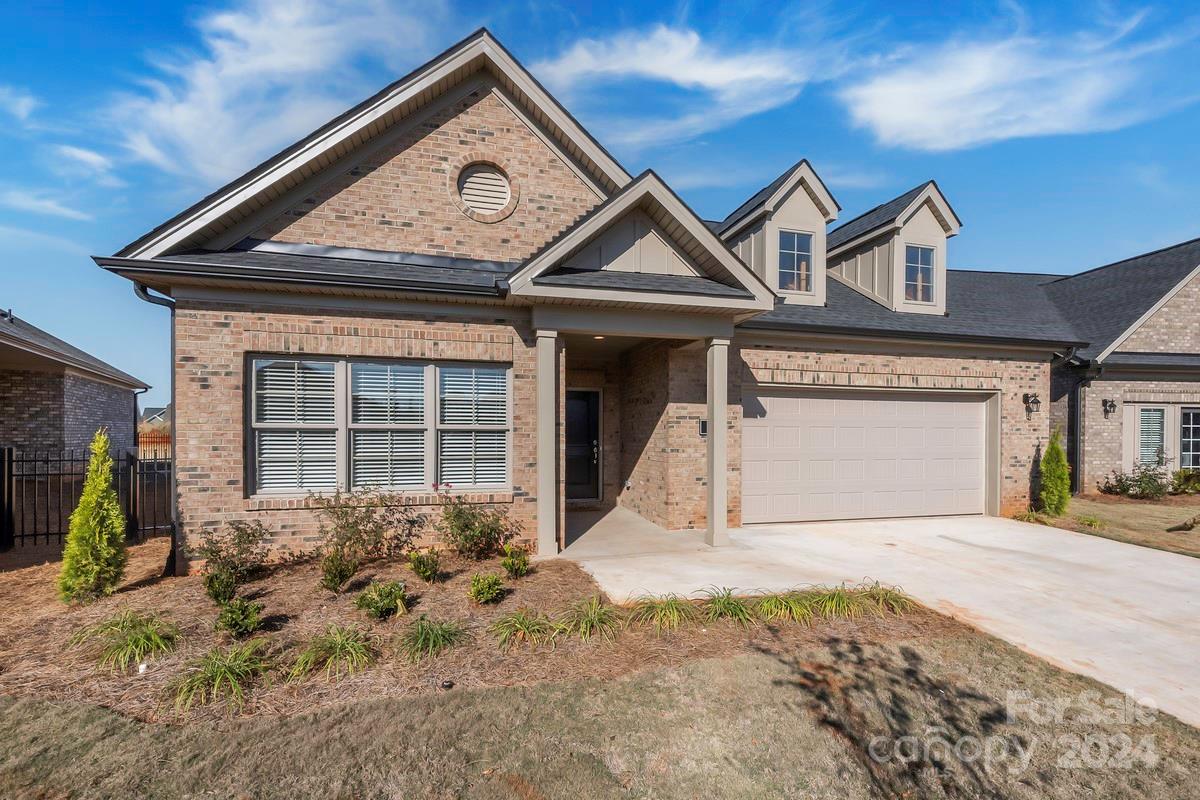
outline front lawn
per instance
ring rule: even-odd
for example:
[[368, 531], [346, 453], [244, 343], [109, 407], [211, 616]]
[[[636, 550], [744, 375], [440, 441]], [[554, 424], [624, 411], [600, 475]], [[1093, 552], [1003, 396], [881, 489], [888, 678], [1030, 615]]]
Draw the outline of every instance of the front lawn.
[[1071, 500], [1067, 514], [1061, 518], [1049, 521], [1056, 526], [1124, 542], [1192, 556], [1200, 557], [1200, 526], [1191, 531], [1171, 532], [1166, 530], [1200, 514], [1200, 496], [1192, 495], [1168, 496], [1159, 500], [1141, 500], [1115, 495], [1100, 495], [1076, 496]]
[[[449, 560], [445, 582], [425, 585], [404, 563], [380, 562], [363, 569], [362, 580], [404, 580], [413, 601], [408, 613], [378, 621], [354, 605], [355, 590], [339, 595], [316, 588], [321, 574], [313, 563], [282, 568], [245, 586], [241, 594], [262, 605], [268, 627], [257, 635], [272, 666], [238, 707], [219, 702], [176, 711], [167, 688], [191, 660], [230, 638], [212, 629], [218, 613], [196, 576], [155, 580], [152, 565], [161, 564], [161, 543], [135, 550], [131, 585], [87, 607], [68, 608], [54, 601], [51, 566], [0, 575], [9, 610], [0, 629], [0, 797], [497, 798], [1020, 797], [1024, 798], [1183, 797], [1200, 769], [1200, 733], [1168, 717], [1087, 720], [1115, 691], [1050, 665], [964, 625], [919, 607], [899, 615], [851, 605], [854, 617], [838, 614], [847, 598], [834, 596], [812, 621], [738, 621], [737, 600], [717, 593], [730, 618], [707, 619], [707, 610], [651, 614], [582, 640], [578, 626], [535, 649], [518, 641], [502, 651], [490, 624], [518, 609], [553, 619], [594, 614], [595, 584], [566, 560], [539, 562], [526, 578], [505, 581], [506, 594], [495, 603], [479, 605], [467, 597], [473, 573], [500, 573], [499, 560]], [[71, 636], [121, 610], [153, 613], [180, 628], [176, 649], [148, 662], [145, 673], [102, 670], [87, 645], [70, 646]], [[361, 630], [376, 650], [375, 662], [339, 680], [320, 672], [288, 679], [299, 654], [333, 624]], [[412, 662], [401, 645], [422, 617], [459, 626], [466, 636], [436, 656]], [[678, 629], [661, 633], [647, 620], [679, 619]], [[1057, 723], [1046, 710], [1066, 700], [1070, 708]]]

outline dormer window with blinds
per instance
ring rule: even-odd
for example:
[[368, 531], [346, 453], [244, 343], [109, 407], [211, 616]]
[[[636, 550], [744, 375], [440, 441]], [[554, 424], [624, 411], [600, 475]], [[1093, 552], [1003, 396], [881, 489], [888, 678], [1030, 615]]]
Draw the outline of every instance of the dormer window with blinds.
[[388, 490], [427, 489], [434, 481], [465, 489], [502, 487], [508, 484], [509, 414], [509, 370], [505, 366], [393, 362], [259, 358], [253, 360], [250, 449], [254, 493], [298, 493], [346, 488], [376, 487]]

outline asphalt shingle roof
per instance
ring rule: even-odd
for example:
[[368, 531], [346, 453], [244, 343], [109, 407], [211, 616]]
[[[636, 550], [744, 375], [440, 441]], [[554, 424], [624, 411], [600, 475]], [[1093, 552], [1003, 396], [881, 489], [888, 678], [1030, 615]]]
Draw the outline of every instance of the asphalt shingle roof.
[[549, 285], [601, 289], [621, 289], [639, 291], [686, 294], [713, 297], [752, 299], [754, 295], [743, 289], [729, 286], [714, 280], [702, 277], [600, 270], [579, 270], [562, 268], [537, 277], [532, 281], [538, 285]]
[[873, 208], [861, 215], [829, 231], [827, 235], [827, 249], [832, 250], [841, 245], [871, 231], [893, 223], [900, 215], [932, 181], [927, 181], [897, 197]]
[[25, 321], [14, 314], [10, 317], [7, 311], [0, 318], [0, 345], [7, 340], [19, 346], [23, 344], [31, 346], [38, 353], [62, 363], [77, 367], [137, 388], [149, 388], [143, 381], [116, 368], [111, 365]]
[[1200, 265], [1200, 238], [1074, 275], [1046, 282], [1045, 291], [1063, 315], [1088, 344], [1078, 355], [1090, 360], [1100, 354], [1168, 293]]

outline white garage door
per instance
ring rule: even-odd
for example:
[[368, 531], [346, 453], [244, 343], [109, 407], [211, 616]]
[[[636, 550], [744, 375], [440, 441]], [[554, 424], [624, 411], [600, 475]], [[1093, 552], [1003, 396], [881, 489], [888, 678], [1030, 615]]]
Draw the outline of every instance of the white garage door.
[[985, 506], [985, 403], [982, 399], [872, 392], [805, 393], [779, 391], [749, 396], [743, 401], [743, 522], [750, 523], [984, 513]]

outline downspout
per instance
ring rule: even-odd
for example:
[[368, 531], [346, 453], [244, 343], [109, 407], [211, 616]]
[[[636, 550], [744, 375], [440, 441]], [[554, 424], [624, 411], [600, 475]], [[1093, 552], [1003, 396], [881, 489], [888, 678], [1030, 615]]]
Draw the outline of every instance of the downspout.
[[177, 487], [178, 452], [176, 432], [175, 384], [176, 348], [175, 323], [175, 303], [171, 299], [150, 294], [148, 288], [142, 283], [134, 282], [134, 290], [137, 297], [149, 303], [165, 307], [170, 310], [171, 332], [170, 375], [170, 396], [169, 405], [171, 409], [169, 427], [172, 445], [172, 468], [170, 474], [171, 519], [172, 523], [171, 545], [163, 572], [164, 577], [177, 575], [177, 562], [180, 554], [179, 545], [180, 532]]

